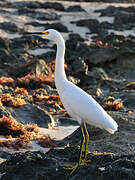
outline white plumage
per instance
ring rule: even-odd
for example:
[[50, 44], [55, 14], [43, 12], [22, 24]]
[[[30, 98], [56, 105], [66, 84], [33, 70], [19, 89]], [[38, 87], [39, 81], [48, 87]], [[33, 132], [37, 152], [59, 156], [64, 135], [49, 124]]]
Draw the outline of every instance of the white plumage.
[[65, 74], [64, 65], [65, 44], [64, 40], [60, 33], [58, 31], [51, 29], [50, 29], [46, 31], [46, 32], [50, 33], [44, 37], [48, 39], [54, 40], [57, 46], [56, 62], [55, 73], [55, 83], [60, 97], [65, 108], [69, 114], [73, 119], [78, 120], [81, 125], [81, 123], [82, 119], [83, 120], [89, 124], [99, 127], [108, 131], [113, 134], [117, 129], [118, 125], [117, 124], [112, 118], [93, 98], [84, 91], [72, 83], [68, 81]]
[[81, 125], [81, 120], [83, 120], [87, 123], [98, 127], [102, 129], [104, 129], [113, 134], [117, 129], [118, 125], [117, 124], [112, 118], [110, 115], [108, 115], [104, 109], [89, 95], [81, 89], [70, 82], [66, 82], [68, 83], [68, 87], [65, 87], [64, 91], [63, 92], [60, 96], [61, 99], [64, 106], [67, 111], [73, 118], [74, 119], [78, 120]]
[[[73, 119], [78, 121], [81, 125], [82, 139], [80, 150], [80, 154], [78, 164], [70, 168], [66, 168], [74, 171], [77, 167], [81, 165], [85, 165], [88, 161], [86, 160], [87, 154], [88, 143], [89, 139], [89, 135], [86, 127], [85, 122], [91, 125], [93, 125], [106, 130], [112, 134], [117, 130], [118, 126], [117, 124], [109, 114], [89, 95], [84, 91], [72, 83], [68, 81], [65, 73], [64, 66], [65, 45], [64, 39], [63, 38], [59, 32], [53, 29], [49, 29], [44, 32], [40, 33], [41, 32], [29, 33], [30, 34], [44, 34], [44, 37], [48, 39], [52, 40], [56, 43], [57, 47], [56, 59], [55, 74], [55, 82], [58, 93], [67, 112], [71, 115]], [[83, 154], [82, 149], [83, 151], [83, 147], [84, 143], [85, 145], [84, 159], [82, 159]]]

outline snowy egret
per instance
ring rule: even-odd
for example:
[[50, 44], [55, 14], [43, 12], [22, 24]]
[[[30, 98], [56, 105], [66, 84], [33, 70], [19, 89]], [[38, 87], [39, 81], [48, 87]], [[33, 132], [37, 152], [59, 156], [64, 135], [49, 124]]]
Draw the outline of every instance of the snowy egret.
[[[71, 168], [67, 168], [67, 169], [71, 169], [73, 171], [79, 166], [85, 165], [88, 162], [86, 158], [87, 158], [87, 152], [89, 137], [85, 122], [89, 124], [106, 130], [110, 133], [112, 134], [117, 130], [118, 126], [116, 122], [113, 119], [91, 96], [81, 89], [69, 81], [67, 79], [64, 68], [65, 43], [65, 42], [61, 34], [57, 31], [53, 29], [49, 29], [44, 32], [31, 32], [26, 34], [37, 34], [44, 35], [44, 37], [55, 42], [57, 46], [56, 60], [55, 73], [55, 83], [58, 93], [65, 108], [69, 114], [73, 119], [78, 121], [81, 127], [82, 138], [81, 142], [79, 159], [77, 164]], [[85, 145], [84, 157], [82, 157], [83, 149], [84, 143]]]

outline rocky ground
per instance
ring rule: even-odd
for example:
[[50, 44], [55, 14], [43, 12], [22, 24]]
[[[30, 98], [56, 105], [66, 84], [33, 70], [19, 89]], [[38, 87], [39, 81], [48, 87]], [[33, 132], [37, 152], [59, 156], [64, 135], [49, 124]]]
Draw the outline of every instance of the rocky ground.
[[[57, 180], [55, 179], [85, 180], [89, 179], [96, 180], [131, 180], [135, 179], [135, 101], [135, 42], [134, 27], [135, 29], [135, 8], [134, 4], [84, 3], [78, 3], [60, 1], [46, 2], [41, 0], [37, 1], [21, 1], [19, 0], [5, 1], [0, 0], [0, 5], [0, 133], [1, 137], [0, 142], [0, 156], [1, 160], [0, 169], [0, 180]], [[64, 128], [69, 126], [76, 127], [79, 125], [69, 117], [63, 107], [57, 93], [54, 82], [54, 74], [56, 47], [53, 43], [46, 40], [39, 36], [25, 36], [23, 32], [38, 31], [43, 31], [49, 28], [53, 28], [61, 32], [64, 37], [66, 42], [65, 69], [69, 80], [76, 84], [94, 97], [108, 112], [117, 122], [119, 126], [119, 130], [113, 135], [92, 126], [88, 126], [88, 130], [90, 135], [90, 140], [88, 150], [88, 159], [92, 161], [85, 166], [80, 167], [70, 175], [70, 171], [64, 170], [63, 167], [69, 167], [73, 165], [77, 162], [79, 153], [79, 147], [81, 139], [80, 128], [68, 136], [61, 140], [56, 140], [41, 133], [40, 128], [51, 128], [59, 134], [59, 126]], [[42, 151], [32, 149], [30, 145], [30, 141], [38, 142], [36, 143], [42, 147]], [[52, 148], [46, 152], [45, 148]], [[20, 150], [25, 149], [25, 152], [20, 152]], [[109, 0], [102, 2], [110, 2]]]

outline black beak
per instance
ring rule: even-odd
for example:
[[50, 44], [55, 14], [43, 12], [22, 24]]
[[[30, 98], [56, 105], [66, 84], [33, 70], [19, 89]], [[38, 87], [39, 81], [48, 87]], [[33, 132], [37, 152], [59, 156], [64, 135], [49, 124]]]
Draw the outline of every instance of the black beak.
[[37, 35], [43, 35], [43, 32], [26, 32], [22, 34], [27, 35], [32, 35], [36, 34]]

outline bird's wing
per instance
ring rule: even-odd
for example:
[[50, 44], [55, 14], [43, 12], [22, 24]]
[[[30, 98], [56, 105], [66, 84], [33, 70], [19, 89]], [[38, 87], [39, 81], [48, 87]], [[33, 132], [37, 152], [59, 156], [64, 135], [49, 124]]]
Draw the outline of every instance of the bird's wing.
[[89, 124], [91, 124], [107, 130], [108, 128], [111, 129], [118, 129], [113, 127], [117, 125], [116, 123], [105, 111], [93, 98], [84, 91], [78, 87], [71, 83], [70, 82], [63, 92], [61, 96], [61, 99], [64, 106], [67, 111], [71, 116], [77, 120], [79, 119], [84, 120]]
[[69, 110], [72, 111], [72, 116], [76, 115], [80, 117], [81, 118], [86, 118], [89, 113], [90, 110], [91, 114], [91, 119], [92, 117], [92, 113], [93, 115], [95, 111], [96, 113], [97, 105], [97, 104], [95, 100], [81, 89], [78, 87], [69, 83], [68, 85], [63, 92], [61, 97], [62, 101], [63, 104], [67, 111]]

